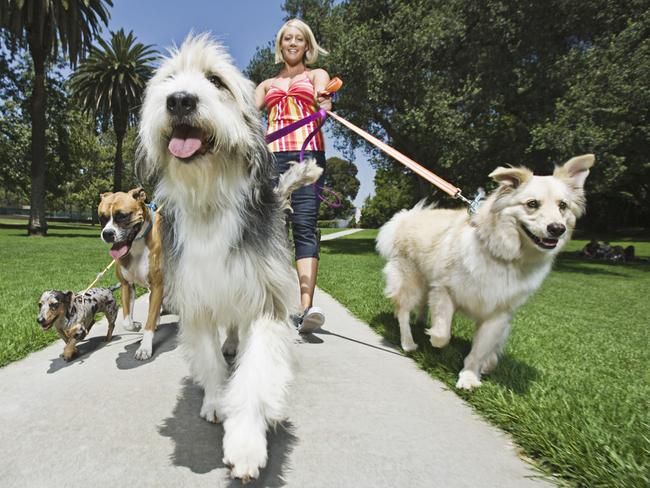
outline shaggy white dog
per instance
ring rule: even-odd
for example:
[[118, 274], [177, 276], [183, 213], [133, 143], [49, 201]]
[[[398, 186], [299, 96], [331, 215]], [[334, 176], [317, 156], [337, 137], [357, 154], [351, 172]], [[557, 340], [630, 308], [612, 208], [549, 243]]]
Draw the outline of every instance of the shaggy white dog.
[[[284, 221], [285, 194], [280, 195], [273, 190], [278, 181], [272, 158], [265, 142], [259, 114], [253, 102], [253, 86], [236, 68], [221, 46], [204, 34], [188, 37], [179, 49], [172, 50], [148, 84], [143, 105], [140, 132], [141, 143], [138, 170], [141, 177], [156, 177], [155, 201], [162, 206], [167, 226], [164, 241], [166, 285], [173, 307], [180, 315], [180, 340], [189, 361], [194, 379], [204, 388], [205, 394], [200, 413], [207, 421], [224, 421], [223, 461], [230, 466], [232, 475], [245, 480], [256, 477], [267, 462], [266, 428], [283, 418], [287, 388], [292, 379], [292, 342], [296, 336], [289, 315], [299, 310], [297, 280], [292, 268]], [[231, 374], [222, 352], [222, 345], [230, 350], [237, 349], [235, 368]], [[295, 178], [313, 182], [319, 175], [296, 165]], [[287, 192], [297, 184], [289, 177], [283, 177], [279, 185]]]
[[466, 357], [456, 387], [469, 390], [480, 385], [481, 374], [493, 370], [509, 334], [512, 315], [539, 287], [550, 270], [555, 256], [570, 239], [576, 220], [584, 211], [583, 185], [594, 162], [593, 154], [573, 158], [555, 170], [553, 176], [535, 176], [526, 168], [497, 168], [490, 176], [500, 184], [472, 217], [466, 211], [425, 208], [422, 203], [411, 210], [400, 212], [381, 228], [377, 238], [377, 249], [388, 261], [384, 269], [387, 296], [393, 300], [399, 324], [402, 349], [411, 351], [417, 348], [411, 333], [409, 319], [411, 310], [418, 309], [421, 321], [425, 322], [427, 301], [431, 312], [431, 327], [427, 330], [432, 346], [441, 348], [447, 345], [451, 337], [451, 325], [454, 312], [459, 309], [476, 321], [477, 329], [470, 354]]

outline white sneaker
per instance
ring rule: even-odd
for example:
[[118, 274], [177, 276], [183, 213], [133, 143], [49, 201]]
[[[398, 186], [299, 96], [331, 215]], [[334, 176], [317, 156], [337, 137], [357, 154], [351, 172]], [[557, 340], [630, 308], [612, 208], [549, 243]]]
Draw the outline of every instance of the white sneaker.
[[300, 334], [309, 334], [320, 328], [325, 322], [325, 317], [323, 311], [318, 307], [313, 306], [306, 310], [302, 318], [301, 324], [297, 327]]

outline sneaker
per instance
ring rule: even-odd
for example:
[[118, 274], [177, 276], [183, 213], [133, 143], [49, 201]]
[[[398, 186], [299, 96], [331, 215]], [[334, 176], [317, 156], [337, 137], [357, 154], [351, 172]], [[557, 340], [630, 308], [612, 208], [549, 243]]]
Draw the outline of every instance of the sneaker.
[[320, 328], [325, 322], [325, 317], [323, 311], [318, 307], [313, 306], [304, 311], [301, 322], [298, 327], [299, 334], [309, 334]]

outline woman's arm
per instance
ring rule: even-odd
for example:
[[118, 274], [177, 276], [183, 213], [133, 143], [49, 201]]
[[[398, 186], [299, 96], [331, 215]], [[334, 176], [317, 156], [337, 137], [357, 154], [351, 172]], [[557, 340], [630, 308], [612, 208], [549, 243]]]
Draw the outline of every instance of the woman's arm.
[[270, 80], [267, 79], [258, 85], [255, 90], [255, 104], [258, 110], [262, 110], [265, 105], [265, 96], [268, 89], [268, 85]]
[[320, 107], [326, 110], [332, 110], [332, 103], [330, 97], [324, 93], [326, 87], [330, 80], [329, 74], [323, 69], [316, 69], [311, 71], [312, 77], [312, 82], [314, 86], [315, 92], [315, 96], [316, 100]]

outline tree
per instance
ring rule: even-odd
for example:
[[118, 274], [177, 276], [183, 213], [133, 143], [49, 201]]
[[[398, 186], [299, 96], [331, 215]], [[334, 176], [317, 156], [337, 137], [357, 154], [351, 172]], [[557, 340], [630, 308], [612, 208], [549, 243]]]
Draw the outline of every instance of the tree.
[[[324, 182], [324, 197], [325, 201], [321, 204], [318, 216], [319, 220], [347, 219], [351, 217], [353, 210], [353, 201], [356, 197], [359, 189], [360, 183], [356, 176], [358, 172], [357, 167], [351, 162], [336, 157], [327, 158]], [[336, 198], [339, 204], [339, 207], [328, 203]], [[328, 194], [333, 191], [332, 195]]]
[[[614, 61], [611, 44], [624, 29], [636, 32], [636, 44], [647, 37], [647, 0], [574, 2], [558, 0], [543, 2], [522, 2], [518, 0], [488, 0], [483, 2], [419, 0], [411, 2], [388, 2], [384, 0], [351, 0], [332, 6], [324, 0], [286, 0], [285, 7], [289, 16], [302, 15], [307, 24], [318, 26], [320, 43], [331, 52], [322, 62], [331, 75], [340, 75], [345, 83], [337, 100], [337, 112], [459, 187], [468, 195], [487, 182], [487, 174], [499, 164], [525, 165], [548, 174], [553, 165], [581, 153], [596, 151], [599, 162], [593, 172], [606, 171], [605, 181], [620, 192], [614, 206], [601, 205], [612, 217], [620, 214], [624, 189], [634, 177], [644, 176], [647, 159], [637, 155], [641, 141], [647, 146], [647, 133], [643, 130], [646, 102], [643, 82], [649, 60], [646, 51], [619, 51], [635, 55], [634, 65]], [[603, 93], [617, 100], [604, 109], [627, 110], [625, 119], [631, 130], [617, 131], [615, 117], [603, 118], [603, 112], [586, 117], [584, 102], [601, 107]], [[413, 181], [409, 202], [430, 195], [436, 190], [419, 177], [406, 173]], [[375, 168], [388, 170], [397, 164], [373, 148], [368, 148]], [[588, 129], [593, 135], [607, 128], [608, 138], [576, 137], [567, 145], [568, 131]], [[352, 146], [364, 144], [344, 128], [334, 125], [334, 134]], [[640, 222], [639, 214], [627, 205], [625, 215]], [[563, 136], [554, 141], [550, 128], [554, 122], [559, 122], [556, 134]], [[615, 75], [631, 89], [623, 89]], [[400, 200], [385, 198], [382, 205]], [[641, 203], [640, 191], [632, 195]], [[607, 82], [599, 74], [608, 71]], [[379, 184], [393, 185], [389, 180], [382, 180]]]
[[28, 228], [28, 235], [47, 235], [47, 226], [45, 215], [46, 132], [46, 117], [45, 70], [48, 60], [56, 58], [59, 54], [59, 49], [68, 56], [69, 62], [73, 65], [83, 57], [85, 49], [90, 45], [92, 39], [97, 33], [101, 23], [107, 24], [109, 16], [106, 6], [112, 6], [112, 0], [0, 0], [0, 26], [10, 38], [12, 48], [26, 44], [32, 58], [34, 67], [34, 81], [30, 104], [31, 124], [31, 166], [30, 217]]
[[111, 33], [110, 44], [102, 39], [98, 39], [99, 47], [91, 47], [89, 57], [76, 71], [71, 78], [71, 88], [76, 97], [80, 99], [84, 110], [105, 121], [111, 119], [116, 137], [116, 145], [114, 165], [113, 191], [122, 191], [123, 156], [122, 158], [123, 142], [128, 126], [135, 122], [145, 87], [153, 71], [152, 62], [158, 57], [152, 46], [136, 43], [132, 30], [127, 36], [121, 28], [117, 33]]

